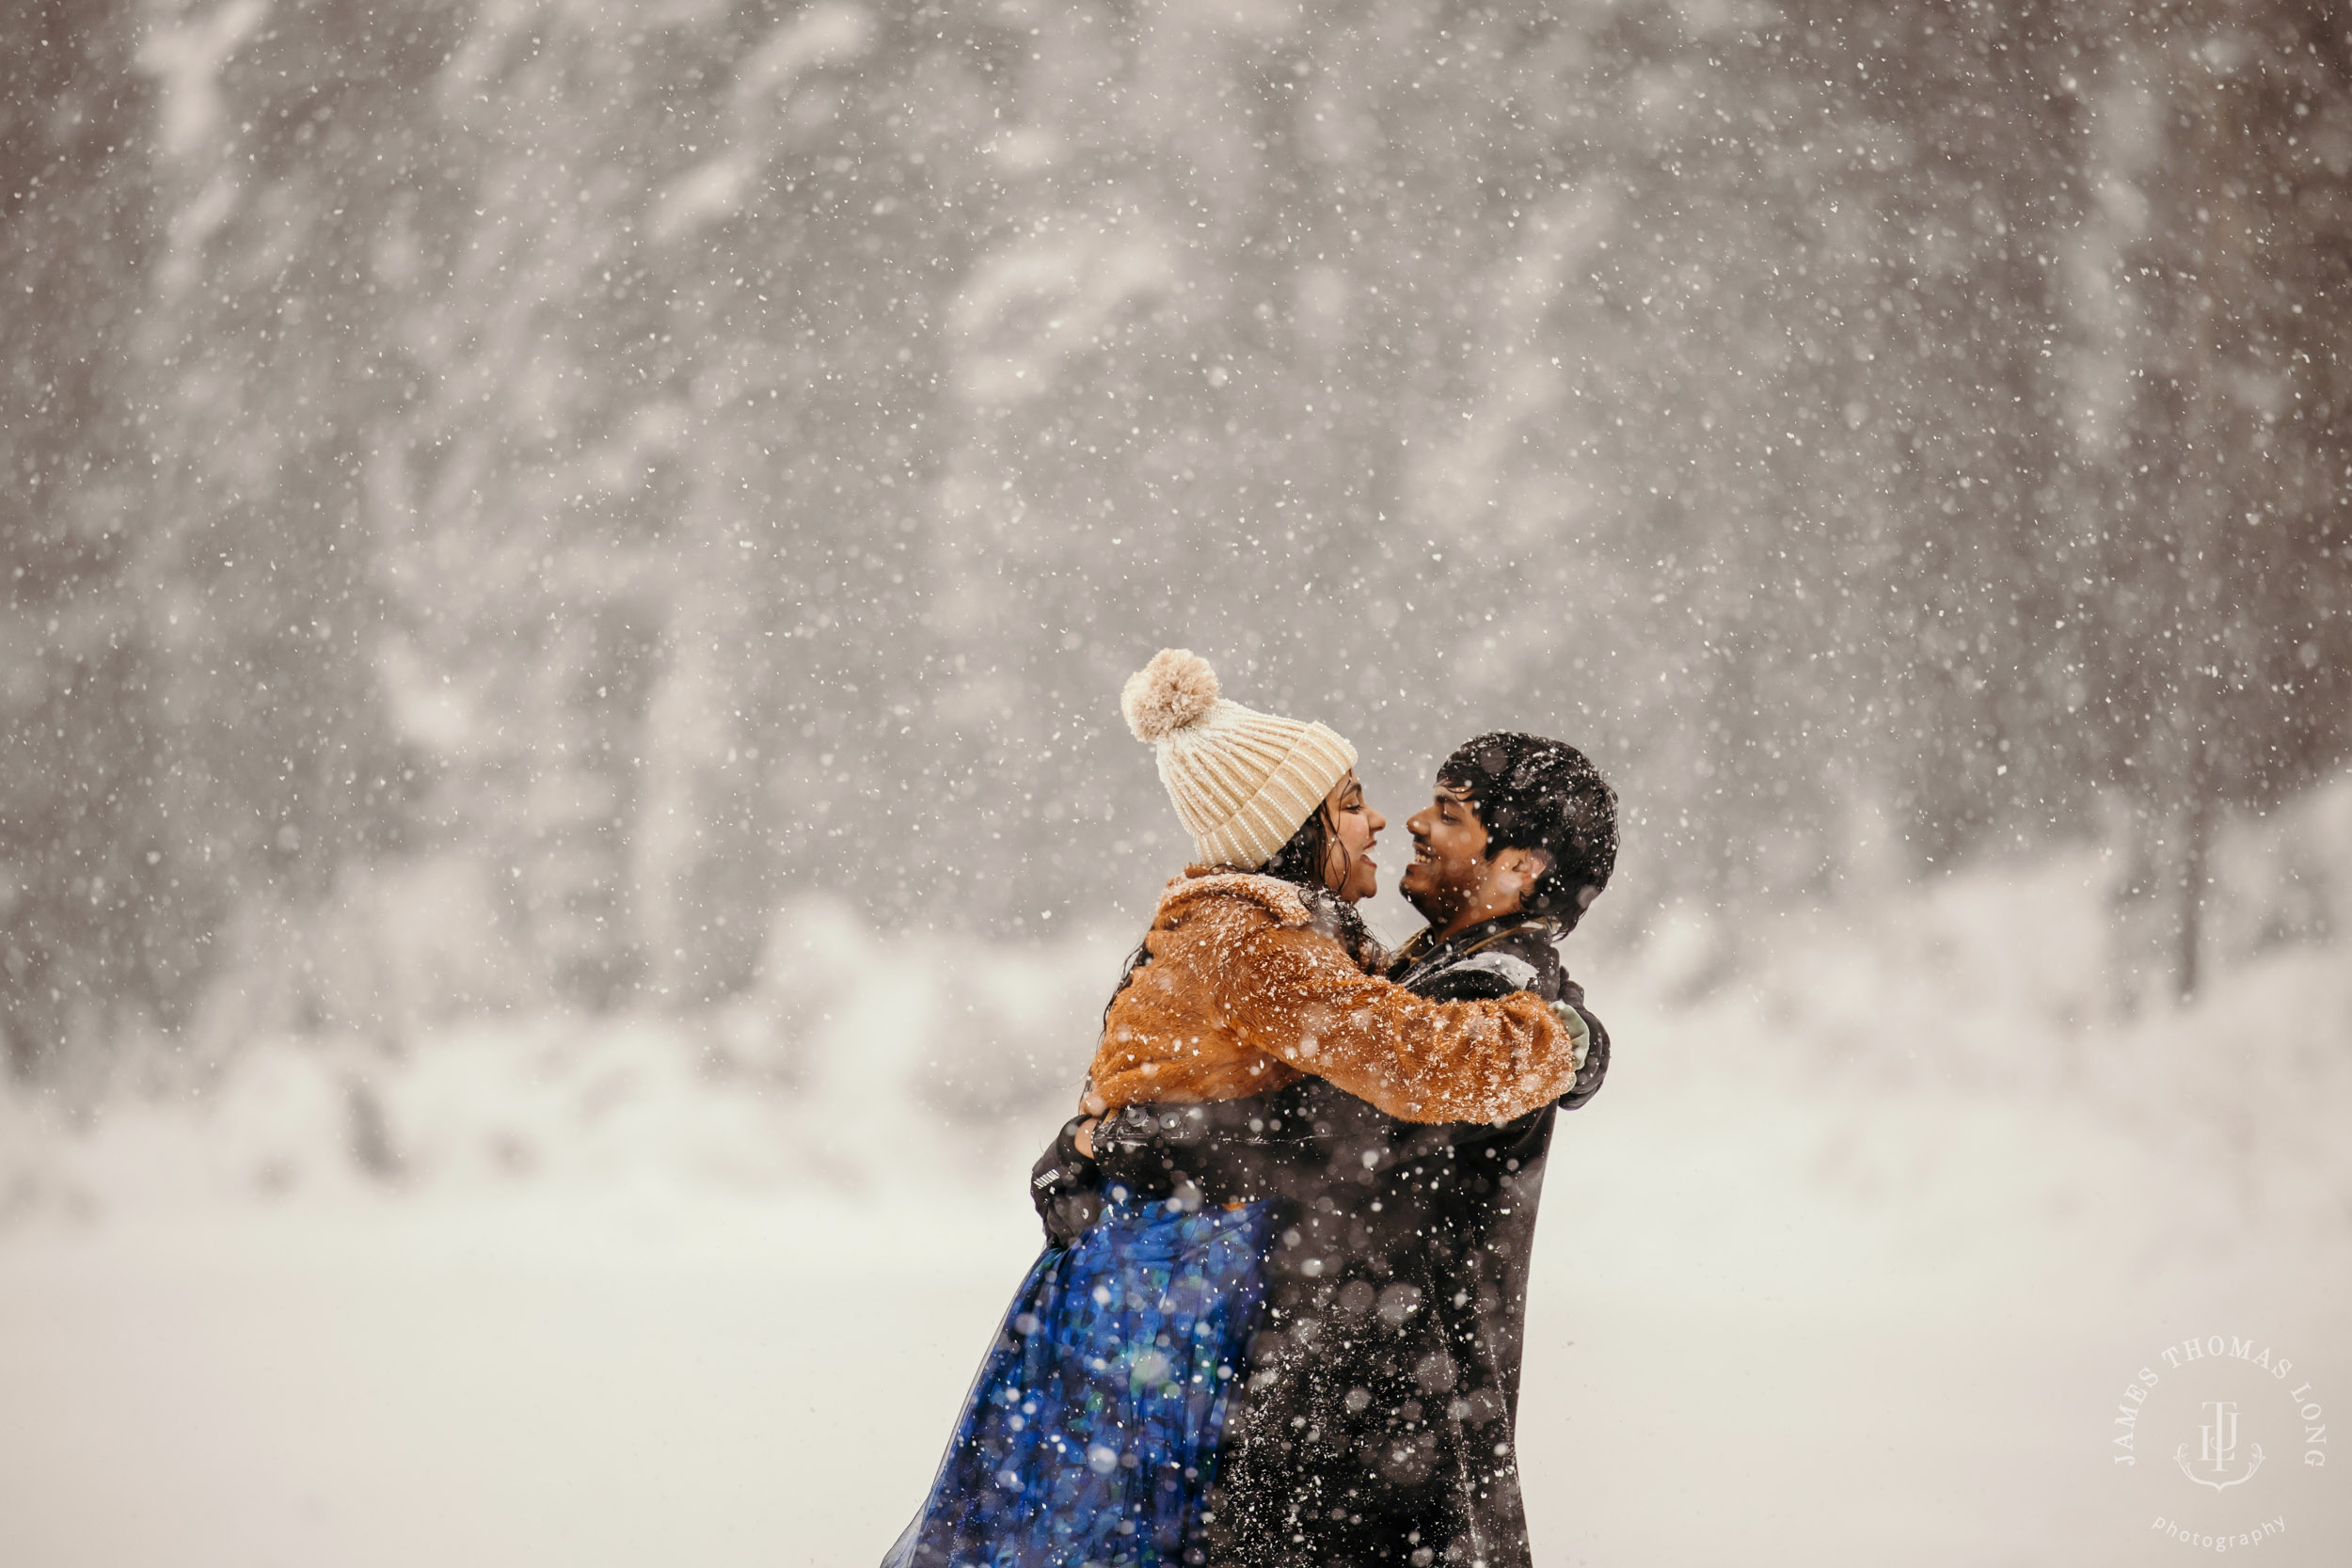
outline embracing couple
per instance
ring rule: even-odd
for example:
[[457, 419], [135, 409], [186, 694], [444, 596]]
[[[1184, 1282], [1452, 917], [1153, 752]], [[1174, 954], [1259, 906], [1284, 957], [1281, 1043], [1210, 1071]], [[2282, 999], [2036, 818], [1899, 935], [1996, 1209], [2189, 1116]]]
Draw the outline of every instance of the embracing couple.
[[1262, 714], [1222, 698], [1210, 666], [1186, 650], [1164, 650], [1126, 684], [1120, 705], [1136, 737], [1156, 746], [1162, 780], [1196, 846], [1196, 863], [1169, 885], [1105, 1012], [1082, 1108], [1032, 1175], [1047, 1241], [983, 1363], [930, 1492], [884, 1568], [1079, 1568], [1089, 1564], [1310, 1568], [1377, 1563], [1518, 1568], [1530, 1562], [1514, 1435], [1526, 1286], [1537, 1200], [1556, 1110], [1588, 1100], [1607, 1069], [1607, 1038], [1554, 947], [1609, 880], [1617, 847], [1614, 794], [1575, 748], [1516, 732], [1477, 736], [1441, 765], [1430, 804], [1408, 821], [1415, 854], [1399, 885], [1430, 925], [1393, 955], [1381, 950], [1353, 908], [1377, 886], [1370, 852], [1385, 821], [1363, 799], [1351, 745], [1327, 727]]

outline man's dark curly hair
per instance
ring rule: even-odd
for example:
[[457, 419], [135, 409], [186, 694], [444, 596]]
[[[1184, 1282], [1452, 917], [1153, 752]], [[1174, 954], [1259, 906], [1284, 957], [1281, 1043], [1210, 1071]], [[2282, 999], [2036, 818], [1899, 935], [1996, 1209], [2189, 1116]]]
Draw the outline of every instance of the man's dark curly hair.
[[1494, 732], [1468, 740], [1438, 768], [1438, 782], [1469, 800], [1487, 835], [1487, 857], [1510, 847], [1540, 849], [1550, 863], [1523, 905], [1526, 912], [1556, 921], [1564, 932], [1573, 928], [1611, 879], [1619, 847], [1615, 794], [1588, 758], [1573, 746], [1521, 732]]

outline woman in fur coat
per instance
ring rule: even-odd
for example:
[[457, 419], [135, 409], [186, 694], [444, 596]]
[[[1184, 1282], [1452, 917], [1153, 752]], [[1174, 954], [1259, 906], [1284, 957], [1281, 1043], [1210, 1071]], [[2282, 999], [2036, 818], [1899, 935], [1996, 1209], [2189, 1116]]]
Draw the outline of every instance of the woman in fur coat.
[[[1241, 1099], [1314, 1075], [1403, 1120], [1504, 1123], [1557, 1099], [1573, 1085], [1584, 1025], [1573, 1011], [1525, 993], [1475, 1002], [1433, 1003], [1376, 975], [1383, 959], [1352, 906], [1375, 890], [1375, 841], [1384, 822], [1364, 801], [1350, 744], [1326, 727], [1258, 713], [1222, 698], [1210, 666], [1185, 650], [1165, 650], [1126, 684], [1121, 706], [1136, 736], [1156, 747], [1161, 778], [1195, 843], [1197, 863], [1170, 883], [1108, 1006], [1089, 1075], [1089, 1110]], [[1035, 1177], [1051, 1240], [1028, 1273], [982, 1365], [930, 1491], [883, 1568], [1063, 1568], [1203, 1563], [1209, 1520], [1202, 1506], [1229, 1399], [1262, 1301], [1263, 1267], [1280, 1212], [1270, 1200], [1203, 1209], [1196, 1197], [1138, 1198], [1115, 1186], [1098, 1200], [1070, 1178], [1089, 1155], [1084, 1119], [1073, 1123]]]

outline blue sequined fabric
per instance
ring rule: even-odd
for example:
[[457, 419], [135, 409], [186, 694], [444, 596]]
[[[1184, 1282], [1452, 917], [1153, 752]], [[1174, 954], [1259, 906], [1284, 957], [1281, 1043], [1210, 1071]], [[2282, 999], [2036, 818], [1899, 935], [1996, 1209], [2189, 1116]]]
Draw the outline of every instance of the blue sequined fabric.
[[886, 1568], [1170, 1568], [1205, 1561], [1203, 1499], [1232, 1386], [1247, 1375], [1245, 1354], [1261, 1299], [1260, 1267], [1268, 1204], [1180, 1213], [1158, 1202], [1116, 1199], [1073, 1248], [1047, 1248], [1030, 1271], [986, 1357], [927, 1501], [883, 1563]]

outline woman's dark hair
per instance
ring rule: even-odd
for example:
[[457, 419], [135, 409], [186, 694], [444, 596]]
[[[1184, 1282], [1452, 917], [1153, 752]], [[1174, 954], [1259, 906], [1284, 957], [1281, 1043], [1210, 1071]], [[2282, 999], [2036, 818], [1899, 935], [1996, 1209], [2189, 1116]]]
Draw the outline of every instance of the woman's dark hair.
[[1612, 877], [1619, 843], [1614, 792], [1582, 752], [1564, 743], [1518, 732], [1494, 732], [1466, 742], [1439, 767], [1438, 781], [1469, 800], [1487, 833], [1487, 858], [1503, 848], [1519, 847], [1542, 850], [1549, 863], [1522, 907], [1528, 913], [1555, 921], [1563, 932], [1572, 929]]
[[1289, 839], [1261, 869], [1262, 874], [1292, 883], [1304, 890], [1310, 907], [1359, 964], [1377, 950], [1377, 942], [1353, 906], [1336, 895], [1327, 871], [1335, 855], [1340, 859], [1339, 881], [1343, 886], [1354, 858], [1338, 837], [1327, 800], [1320, 802]]
[[[1334, 850], [1345, 858], [1345, 847], [1338, 843], [1327, 801], [1318, 801], [1315, 808], [1260, 870], [1265, 875], [1312, 889], [1328, 889], [1328, 866]], [[1343, 860], [1343, 881], [1345, 863]]]

